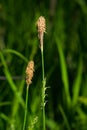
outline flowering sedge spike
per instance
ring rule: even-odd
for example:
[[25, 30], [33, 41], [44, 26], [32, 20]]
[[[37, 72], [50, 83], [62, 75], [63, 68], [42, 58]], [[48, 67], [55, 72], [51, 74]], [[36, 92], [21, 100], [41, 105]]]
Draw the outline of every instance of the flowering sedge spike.
[[28, 98], [28, 94], [29, 86], [32, 82], [33, 75], [34, 71], [34, 62], [32, 61], [30, 61], [27, 66], [26, 71], [26, 82], [27, 86], [26, 91], [26, 99], [25, 108], [24, 121], [23, 126], [23, 130], [25, 130], [26, 126], [26, 122], [27, 112], [27, 108]]
[[42, 16], [40, 16], [36, 23], [38, 30], [38, 36], [40, 40], [40, 45], [42, 52], [43, 50], [43, 38], [44, 34], [46, 31], [46, 25], [45, 18]]
[[27, 66], [26, 71], [26, 83], [28, 87], [32, 82], [33, 75], [34, 71], [34, 62], [32, 61], [30, 61]]

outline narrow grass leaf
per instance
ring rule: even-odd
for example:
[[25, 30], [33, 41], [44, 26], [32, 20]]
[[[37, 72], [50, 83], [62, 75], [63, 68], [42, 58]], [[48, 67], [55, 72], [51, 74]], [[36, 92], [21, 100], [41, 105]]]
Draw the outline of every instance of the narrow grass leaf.
[[10, 123], [10, 119], [8, 118], [9, 117], [4, 114], [4, 113], [0, 113], [0, 118], [1, 118], [5, 121], [6, 121]]
[[2, 53], [0, 51], [1, 60], [3, 64], [4, 68], [4, 72], [9, 83], [11, 88], [18, 100], [21, 104], [24, 108], [24, 102], [17, 90], [16, 86], [13, 81], [10, 73], [7, 66], [4, 58]]
[[[79, 102], [85, 105], [86, 107], [87, 105], [87, 97], [82, 96], [80, 97], [79, 98]], [[86, 92], [87, 92], [87, 91], [86, 90]]]
[[17, 51], [10, 49], [4, 49], [3, 52], [6, 53], [12, 53], [16, 55], [22, 59], [26, 62], [28, 62], [27, 58]]
[[11, 105], [11, 102], [9, 101], [7, 102], [0, 102], [0, 107], [5, 106]]
[[61, 69], [62, 77], [63, 82], [66, 96], [68, 105], [70, 106], [71, 98], [70, 99], [69, 86], [69, 82], [68, 77], [66, 64], [64, 55], [63, 50], [61, 45], [61, 41], [57, 38], [57, 35], [55, 38], [57, 47], [58, 49], [60, 60]]
[[54, 120], [46, 118], [46, 123], [49, 129], [52, 130], [60, 130], [59, 124], [54, 121]]
[[75, 106], [78, 100], [79, 96], [80, 89], [82, 77], [82, 67], [83, 67], [82, 63], [82, 59], [80, 58], [78, 66], [77, 74], [77, 78], [76, 76], [73, 86], [73, 95], [72, 102], [73, 106]]
[[61, 105], [59, 105], [59, 109], [63, 118], [65, 124], [67, 128], [67, 130], [71, 130], [71, 129], [69, 125], [69, 123], [66, 115], [65, 114], [65, 113]]

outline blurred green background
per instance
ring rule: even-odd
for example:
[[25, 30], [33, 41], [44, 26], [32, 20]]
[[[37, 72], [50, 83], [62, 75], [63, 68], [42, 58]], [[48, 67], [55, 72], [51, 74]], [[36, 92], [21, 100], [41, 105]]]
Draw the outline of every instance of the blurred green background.
[[38, 34], [36, 26], [36, 22], [40, 15], [45, 16], [46, 22], [46, 32], [44, 39], [44, 51], [45, 69], [46, 85], [48, 88], [46, 92], [47, 93], [46, 102], [46, 130], [87, 130], [87, 1], [85, 0], [49, 0], [13, 0], [0, 0], [0, 130], [22, 130], [23, 124], [24, 114], [25, 98], [26, 92], [25, 75], [25, 71], [28, 61], [34, 60], [35, 64], [35, 70], [33, 80], [29, 90], [28, 110], [27, 119], [27, 125], [26, 130], [42, 130], [42, 119], [41, 96], [42, 78], [40, 44], [39, 46]]

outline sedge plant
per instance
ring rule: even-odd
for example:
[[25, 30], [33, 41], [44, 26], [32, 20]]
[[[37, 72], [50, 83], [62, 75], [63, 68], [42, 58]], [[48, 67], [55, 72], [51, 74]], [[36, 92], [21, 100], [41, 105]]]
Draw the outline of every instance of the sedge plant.
[[43, 48], [43, 39], [46, 28], [45, 19], [43, 16], [40, 16], [37, 22], [38, 31], [38, 35], [40, 42], [41, 55], [42, 63], [42, 109], [43, 123], [43, 130], [47, 129], [45, 127], [45, 95], [46, 85], [46, 81], [44, 73], [44, 61]]
[[26, 124], [27, 115], [27, 111], [28, 97], [29, 87], [32, 82], [31, 79], [32, 81], [34, 70], [34, 62], [32, 61], [31, 60], [28, 64], [27, 68], [26, 69], [26, 85], [27, 83], [26, 92], [26, 99], [25, 108], [24, 121], [23, 126], [23, 130], [25, 130]]

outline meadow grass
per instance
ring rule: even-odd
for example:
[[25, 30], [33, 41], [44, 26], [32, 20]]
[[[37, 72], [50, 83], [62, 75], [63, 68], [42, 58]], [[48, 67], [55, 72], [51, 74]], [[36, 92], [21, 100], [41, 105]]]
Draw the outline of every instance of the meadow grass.
[[[8, 1], [2, 0], [0, 2], [0, 130], [22, 130], [24, 121], [24, 112], [26, 112], [24, 129], [29, 130], [48, 130], [46, 129], [55, 130], [66, 130], [64, 129], [73, 130], [87, 130], [87, 72], [87, 37], [87, 3], [85, 0], [67, 1], [59, 1], [53, 0], [49, 1], [42, 1], [37, 3], [37, 1], [33, 2], [30, 0], [23, 1], [7, 0]], [[44, 40], [44, 47], [41, 42], [38, 46], [37, 32], [35, 25], [36, 19], [41, 15], [45, 16], [47, 23], [47, 34]], [[31, 84], [28, 92], [27, 87], [25, 83], [25, 72], [26, 64], [33, 59], [35, 63], [35, 73], [32, 85]], [[46, 85], [51, 87], [47, 92], [48, 96], [47, 98], [48, 102], [45, 107], [45, 90]], [[20, 77], [20, 79], [14, 79], [14, 76]], [[25, 111], [25, 106], [27, 106], [27, 111]], [[48, 78], [45, 80], [45, 76]], [[44, 67], [44, 62], [45, 64], [45, 70]], [[39, 32], [42, 30], [37, 31]]]

